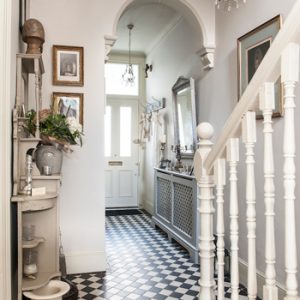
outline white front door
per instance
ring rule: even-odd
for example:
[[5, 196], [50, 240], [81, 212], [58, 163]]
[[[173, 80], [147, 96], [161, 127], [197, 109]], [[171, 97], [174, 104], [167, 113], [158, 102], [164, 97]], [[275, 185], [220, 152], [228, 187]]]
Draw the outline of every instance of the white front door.
[[133, 140], [138, 139], [138, 100], [130, 98], [127, 99], [116, 96], [107, 96], [107, 102], [105, 120], [105, 161], [106, 165], [105, 172], [105, 199], [107, 208], [120, 207], [134, 207], [138, 206], [138, 164], [139, 160], [138, 155], [138, 145], [133, 143]]

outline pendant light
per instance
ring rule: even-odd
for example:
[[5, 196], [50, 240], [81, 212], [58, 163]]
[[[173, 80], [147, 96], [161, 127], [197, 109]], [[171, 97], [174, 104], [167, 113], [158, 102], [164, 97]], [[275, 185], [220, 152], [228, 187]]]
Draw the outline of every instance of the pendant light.
[[134, 26], [133, 24], [128, 24], [127, 27], [129, 31], [129, 44], [128, 59], [128, 63], [126, 66], [125, 71], [122, 76], [123, 83], [128, 86], [134, 86], [135, 84], [135, 77], [133, 72], [133, 68], [131, 60], [131, 33]]

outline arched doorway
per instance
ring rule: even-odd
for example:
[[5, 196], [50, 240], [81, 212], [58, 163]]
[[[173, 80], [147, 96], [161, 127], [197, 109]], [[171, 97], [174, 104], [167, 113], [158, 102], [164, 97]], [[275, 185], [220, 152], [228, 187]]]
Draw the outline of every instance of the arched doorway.
[[[167, 108], [172, 106], [170, 93], [171, 87], [179, 76], [183, 75], [188, 76], [199, 76], [199, 71], [203, 68], [211, 68], [213, 64], [213, 47], [203, 47], [213, 40], [214, 36], [205, 30], [205, 24], [207, 16], [204, 17], [203, 11], [197, 12], [200, 8], [204, 9], [197, 1], [196, 6], [192, 1], [180, 0], [176, 1], [165, 0], [161, 1], [153, 0], [137, 0], [133, 1], [127, 1], [120, 9], [113, 22], [113, 28], [114, 34], [106, 37], [106, 50], [111, 52], [113, 56], [120, 56], [128, 51], [127, 45], [128, 41], [127, 23], [134, 23], [135, 26], [133, 31], [135, 46], [133, 50], [144, 55], [146, 64], [149, 56], [153, 60], [153, 49], [171, 34], [169, 33], [181, 23], [185, 23], [185, 33], [179, 32], [181, 41], [175, 42], [174, 47], [179, 51], [185, 51], [187, 57], [181, 56], [177, 56], [177, 62], [175, 58], [168, 71], [174, 75], [170, 80], [164, 80], [163, 84], [169, 89], [164, 91], [156, 91], [152, 94], [147, 92], [144, 97], [140, 97], [144, 103], [139, 103], [139, 113], [140, 115], [142, 106], [145, 106], [147, 101], [152, 98], [157, 99], [158, 97], [167, 98]], [[139, 182], [140, 190], [138, 194], [141, 198], [147, 198], [146, 202], [150, 203], [146, 205], [146, 209], [151, 212], [151, 202], [154, 202], [149, 195], [153, 194], [153, 189], [148, 187], [153, 185], [153, 177], [149, 171], [143, 181], [148, 183], [146, 187], [140, 178]], [[192, 49], [193, 56], [187, 60], [192, 60], [195, 66], [198, 70], [191, 70], [191, 66], [187, 67], [173, 68], [178, 62], [186, 59], [190, 53], [180, 44], [185, 43]], [[157, 161], [151, 157], [151, 150], [154, 157], [159, 151], [154, 143], [142, 155], [149, 155], [144, 161], [148, 161], [148, 168], [157, 165]], [[106, 169], [108, 174], [106, 188], [110, 190], [107, 196], [111, 198], [113, 194], [112, 189], [113, 178], [118, 178], [117, 174], [113, 175], [112, 171]], [[163, 59], [159, 60], [155, 59], [153, 73], [161, 71], [160, 66], [164, 64]], [[123, 160], [116, 153], [115, 158], [121, 164]], [[169, 142], [172, 138], [173, 130], [169, 130], [170, 134]], [[172, 112], [167, 117], [172, 123]], [[147, 83], [147, 89], [153, 90], [153, 84], [151, 87]], [[167, 52], [166, 58], [168, 61], [170, 55]], [[184, 39], [188, 36], [192, 36], [192, 39]], [[137, 162], [137, 165], [142, 166], [141, 162]], [[110, 94], [106, 101], [110, 101]], [[149, 13], [153, 9], [155, 13]], [[149, 43], [149, 39], [155, 40]], [[107, 161], [106, 162], [107, 166], [110, 167]], [[111, 163], [114, 157], [111, 157]], [[141, 174], [138, 170], [136, 173]], [[214, 14], [214, 7], [212, 4], [213, 10]], [[209, 11], [207, 7], [205, 11]], [[135, 42], [139, 39], [139, 43]], [[151, 77], [147, 82], [151, 81]], [[129, 182], [129, 186], [133, 180]]]

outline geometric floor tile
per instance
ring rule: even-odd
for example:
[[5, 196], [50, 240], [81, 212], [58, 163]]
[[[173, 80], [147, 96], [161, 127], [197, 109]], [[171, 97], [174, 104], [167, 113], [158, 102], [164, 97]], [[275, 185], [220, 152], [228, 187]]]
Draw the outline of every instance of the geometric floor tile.
[[[138, 215], [130, 215], [110, 216], [106, 217], [106, 248], [108, 259], [108, 268], [106, 272], [82, 274], [68, 275], [68, 279], [72, 281], [77, 285], [79, 292], [79, 299], [94, 300], [106, 299], [113, 300], [129, 299], [145, 300], [149, 299], [158, 300], [176, 300], [180, 299], [189, 300], [196, 300], [199, 292], [199, 266], [190, 261], [188, 252], [178, 244], [174, 242], [170, 242], [165, 234], [160, 230], [151, 226], [151, 218], [145, 214]], [[226, 277], [225, 288], [225, 294], [226, 298], [230, 298], [230, 285]], [[240, 286], [240, 299], [247, 299], [245, 287]]]

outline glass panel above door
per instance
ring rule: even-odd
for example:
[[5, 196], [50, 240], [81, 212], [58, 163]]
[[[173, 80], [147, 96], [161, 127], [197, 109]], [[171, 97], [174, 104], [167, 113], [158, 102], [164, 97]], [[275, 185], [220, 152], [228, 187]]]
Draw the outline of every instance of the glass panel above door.
[[105, 66], [105, 78], [106, 90], [106, 94], [111, 95], [119, 95], [138, 96], [139, 94], [139, 77], [138, 66], [137, 64], [133, 64], [133, 71], [135, 78], [135, 83], [133, 86], [124, 84], [123, 79], [122, 81], [122, 76], [126, 68], [126, 64], [120, 63], [106, 63]]

